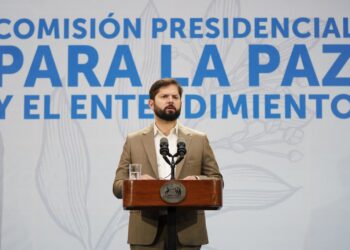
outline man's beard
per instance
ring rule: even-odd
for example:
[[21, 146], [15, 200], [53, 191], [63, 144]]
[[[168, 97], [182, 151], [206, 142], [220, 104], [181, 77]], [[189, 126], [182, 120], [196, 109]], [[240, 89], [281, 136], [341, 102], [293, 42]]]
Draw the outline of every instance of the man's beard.
[[[154, 112], [157, 117], [163, 120], [168, 121], [173, 121], [177, 119], [180, 115], [181, 111], [181, 107], [178, 109], [176, 109], [173, 105], [169, 105], [162, 110], [155, 104], [154, 107]], [[172, 112], [168, 112], [166, 111], [168, 107], [174, 108], [174, 111]]]

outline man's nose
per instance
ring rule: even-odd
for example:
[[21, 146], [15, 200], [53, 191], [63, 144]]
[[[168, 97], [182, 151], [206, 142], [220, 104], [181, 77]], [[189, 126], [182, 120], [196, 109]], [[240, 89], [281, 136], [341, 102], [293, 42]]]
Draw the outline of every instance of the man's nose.
[[168, 105], [169, 104], [173, 104], [174, 102], [174, 98], [170, 96], [167, 98]]

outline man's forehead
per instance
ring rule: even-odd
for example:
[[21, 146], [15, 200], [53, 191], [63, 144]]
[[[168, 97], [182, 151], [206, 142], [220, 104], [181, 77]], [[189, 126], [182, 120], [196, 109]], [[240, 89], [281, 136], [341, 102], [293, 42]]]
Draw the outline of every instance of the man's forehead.
[[173, 84], [159, 88], [159, 90], [158, 94], [175, 94], [179, 95], [179, 91], [177, 86]]

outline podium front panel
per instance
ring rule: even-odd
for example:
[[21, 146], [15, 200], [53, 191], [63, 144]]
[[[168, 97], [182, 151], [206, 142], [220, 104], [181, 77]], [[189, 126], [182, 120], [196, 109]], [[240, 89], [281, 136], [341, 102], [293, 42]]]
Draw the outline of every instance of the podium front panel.
[[143, 209], [149, 207], [166, 207], [173, 206], [187, 208], [211, 210], [219, 209], [222, 205], [222, 180], [211, 180], [176, 180], [176, 182], [180, 182], [186, 188], [186, 194], [183, 200], [177, 203], [169, 203], [164, 201], [161, 197], [160, 189], [165, 184], [171, 182], [168, 180], [124, 180], [123, 185], [123, 207], [128, 210], [137, 209]]

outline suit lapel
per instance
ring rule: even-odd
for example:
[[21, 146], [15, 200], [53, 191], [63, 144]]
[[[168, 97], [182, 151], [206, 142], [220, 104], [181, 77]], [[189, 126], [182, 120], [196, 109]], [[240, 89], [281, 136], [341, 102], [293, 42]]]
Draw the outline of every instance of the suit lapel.
[[[182, 138], [184, 139], [186, 143], [186, 147], [187, 151], [188, 152], [191, 146], [191, 135], [190, 131], [186, 129], [186, 128], [179, 124], [178, 138]], [[180, 175], [181, 171], [185, 164], [187, 156], [186, 158], [187, 153], [184, 158], [176, 167], [176, 179], [178, 179]]]
[[151, 166], [155, 174], [157, 179], [159, 178], [157, 160], [155, 148], [154, 137], [153, 125], [152, 125], [148, 127], [143, 131], [142, 143], [150, 163], [151, 163]]

